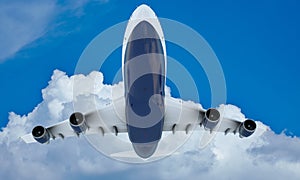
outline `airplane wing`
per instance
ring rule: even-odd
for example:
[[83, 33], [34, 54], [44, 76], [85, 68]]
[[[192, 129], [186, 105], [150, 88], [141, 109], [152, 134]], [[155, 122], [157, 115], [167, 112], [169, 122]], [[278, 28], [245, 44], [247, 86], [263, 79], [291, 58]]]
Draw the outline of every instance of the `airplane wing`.
[[[111, 103], [100, 109], [96, 111], [91, 112], [84, 115], [84, 124], [86, 128], [83, 133], [87, 135], [94, 134], [100, 134], [104, 135], [106, 133], [113, 133], [116, 135], [123, 132], [127, 132], [125, 117], [125, 103], [124, 98], [118, 98]], [[79, 132], [76, 132], [72, 127], [69, 119], [68, 119], [49, 127], [45, 128], [41, 126], [38, 126], [40, 131], [36, 139], [31, 133], [23, 136], [20, 138], [27, 143], [31, 143], [38, 142], [45, 143], [50, 141], [48, 140], [53, 140], [57, 138], [64, 138], [76, 136], [79, 136]]]
[[[209, 118], [207, 114], [209, 110], [206, 110], [201, 107], [201, 105], [190, 101], [185, 101], [171, 97], [165, 97], [166, 103], [166, 109], [165, 120], [163, 130], [166, 131], [172, 131], [174, 134], [177, 131], [184, 131], [187, 133], [193, 129], [197, 126], [201, 126], [203, 129], [208, 131], [208, 134], [213, 134], [216, 132], [223, 132], [225, 135], [229, 133], [234, 133], [241, 132], [240, 136], [246, 137], [250, 135], [242, 131], [240, 131], [241, 127], [255, 126], [250, 119], [250, 125], [245, 124], [249, 126], [243, 126], [243, 122], [238, 121], [230, 118], [223, 117], [224, 109], [220, 108], [216, 109], [219, 113], [219, 118], [214, 121], [209, 120]], [[252, 131], [252, 127], [250, 127], [249, 131]]]
[[163, 131], [173, 131], [174, 134], [177, 131], [186, 131], [187, 133], [194, 127], [200, 124], [204, 116], [205, 110], [203, 109], [202, 108], [200, 104], [197, 104], [190, 101], [184, 101], [180, 99], [177, 99], [172, 97], [166, 96], [165, 99], [165, 106], [166, 110], [165, 115]]
[[[201, 146], [208, 144], [216, 132], [222, 132], [226, 134], [231, 133], [239, 133], [241, 137], [248, 137], [255, 131], [255, 122], [251, 120], [245, 120], [243, 123], [236, 120], [223, 117], [223, 113], [221, 109], [218, 109], [221, 115], [215, 122], [211, 122], [207, 116], [208, 110], [203, 109], [200, 104], [189, 101], [185, 101], [167, 96], [165, 98], [165, 105], [166, 109], [164, 123], [163, 131], [172, 131], [174, 134], [177, 131], [185, 131], [187, 134], [197, 126], [201, 126], [205, 130], [207, 130], [206, 135], [202, 137]], [[82, 115], [84, 119], [81, 124], [85, 126], [81, 129], [72, 127], [71, 122], [69, 119], [49, 127], [45, 128], [41, 126], [37, 126], [33, 129], [33, 133], [36, 127], [41, 128], [36, 131], [35, 138], [31, 133], [20, 137], [27, 143], [31, 143], [35, 142], [46, 143], [57, 138], [64, 138], [78, 136], [82, 131], [85, 135], [96, 134], [101, 134], [112, 133], [116, 135], [119, 133], [127, 132], [125, 116], [125, 101], [124, 97], [120, 97], [104, 107], [98, 110]], [[245, 124], [248, 121], [251, 123]], [[250, 129], [254, 127], [254, 129]]]
[[[69, 123], [69, 120], [64, 120], [66, 121], [63, 121], [47, 128], [46, 129], [46, 130], [49, 134], [50, 135], [49, 138], [53, 139], [57, 139], [55, 138], [59, 137], [63, 138], [68, 137], [76, 136], [78, 135], [74, 132]], [[21, 137], [22, 140], [27, 143], [33, 143], [37, 142], [32, 135], [32, 133], [28, 134], [27, 134]]]

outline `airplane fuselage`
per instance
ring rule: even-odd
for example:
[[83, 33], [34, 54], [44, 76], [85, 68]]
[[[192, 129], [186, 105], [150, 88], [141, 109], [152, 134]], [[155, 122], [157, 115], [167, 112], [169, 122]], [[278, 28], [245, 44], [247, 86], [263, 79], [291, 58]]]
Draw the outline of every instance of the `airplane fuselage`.
[[[128, 24], [124, 39], [123, 50], [123, 75], [125, 90], [125, 108], [126, 120], [129, 138], [133, 145], [135, 151], [141, 158], [149, 158], [155, 151], [162, 134], [164, 120], [165, 106], [164, 108], [165, 83], [166, 75], [165, 77], [166, 59], [165, 42], [159, 34], [160, 26], [159, 24], [152, 23], [153, 21], [158, 22], [157, 16], [146, 16], [138, 13], [144, 13], [148, 14], [154, 12], [147, 6], [142, 6], [134, 12]], [[139, 14], [138, 18], [135, 18], [135, 14]]]

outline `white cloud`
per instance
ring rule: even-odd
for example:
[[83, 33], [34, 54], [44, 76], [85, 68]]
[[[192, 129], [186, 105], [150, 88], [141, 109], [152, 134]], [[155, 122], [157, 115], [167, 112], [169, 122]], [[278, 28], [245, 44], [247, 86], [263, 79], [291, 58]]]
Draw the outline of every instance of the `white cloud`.
[[[76, 92], [76, 99], [82, 103], [85, 111], [99, 107], [111, 100], [111, 88], [123, 88], [123, 83], [112, 86], [103, 84], [103, 75], [96, 71], [86, 76], [76, 75], [69, 77], [63, 72], [56, 70], [53, 75], [49, 84], [43, 91], [43, 101], [30, 113], [26, 116], [19, 116], [14, 113], [10, 113], [8, 126], [0, 133], [0, 173], [4, 179], [40, 179], [41, 175], [45, 179], [70, 179], [93, 178], [102, 176], [126, 179], [138, 178], [149, 179], [155, 178], [164, 179], [172, 179], [193, 178], [202, 179], [206, 178], [215, 179], [300, 179], [300, 139], [296, 137], [290, 137], [283, 134], [277, 135], [261, 122], [257, 122], [259, 128], [252, 137], [241, 139], [237, 136], [218, 134], [209, 146], [202, 150], [196, 149], [202, 132], [194, 132], [189, 141], [180, 148], [178, 154], [153, 163], [138, 165], [131, 165], [115, 161], [102, 155], [92, 148], [83, 137], [52, 141], [49, 145], [33, 144], [26, 144], [20, 141], [18, 137], [31, 131], [32, 127], [37, 124], [50, 125], [68, 117], [73, 110], [73, 81], [80, 85]], [[236, 106], [228, 105], [226, 109], [226, 116], [234, 117], [243, 120], [244, 116]]]
[[4, 60], [4, 59], [9, 57], [26, 45], [30, 43], [40, 37], [44, 34], [49, 23], [55, 14], [55, 5], [54, 1], [49, 0], [43, 1], [34, 0], [26, 1], [16, 0], [18, 1], [0, 1], [0, 20], [1, 24], [0, 29], [0, 40], [1, 38], [0, 47], [0, 60]]
[[[12, 56], [21, 49], [25, 46], [31, 43], [41, 37], [45, 34], [51, 29], [50, 25], [54, 20], [59, 15], [65, 12], [70, 12], [71, 16], [75, 16], [79, 17], [85, 14], [83, 8], [90, 0], [67, 1], [62, 4], [52, 0], [26, 0], [28, 1], [20, 0], [15, 0], [13, 1], [5, 0], [0, 2], [0, 20], [1, 24], [0, 29], [0, 62]], [[98, 3], [105, 3], [105, 0], [102, 0]]]

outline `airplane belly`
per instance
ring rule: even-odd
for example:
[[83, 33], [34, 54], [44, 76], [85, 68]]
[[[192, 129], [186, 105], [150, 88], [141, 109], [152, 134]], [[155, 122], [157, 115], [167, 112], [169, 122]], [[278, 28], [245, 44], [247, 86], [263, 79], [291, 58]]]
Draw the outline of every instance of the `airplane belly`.
[[124, 80], [126, 105], [125, 112], [129, 138], [133, 144], [134, 148], [138, 155], [145, 158], [153, 154], [161, 137], [163, 128], [165, 107], [164, 106], [164, 99], [165, 91], [164, 93], [165, 79], [165, 59], [161, 41], [157, 33], [152, 25], [146, 21], [142, 21], [135, 26], [128, 40], [125, 52], [124, 61]]
[[164, 78], [160, 75], [154, 74], [147, 74], [142, 76], [135, 80], [129, 89], [128, 93], [126, 97], [126, 118], [128, 129], [129, 137], [132, 143], [145, 143], [159, 140], [161, 136], [163, 126], [164, 114], [164, 102], [163, 91], [161, 86], [154, 87], [153, 80]]

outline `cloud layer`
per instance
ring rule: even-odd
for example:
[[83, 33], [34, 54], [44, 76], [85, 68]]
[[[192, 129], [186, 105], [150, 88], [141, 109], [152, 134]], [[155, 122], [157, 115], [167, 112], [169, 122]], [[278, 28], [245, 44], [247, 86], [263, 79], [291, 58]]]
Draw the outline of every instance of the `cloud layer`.
[[[218, 134], [209, 146], [201, 150], [197, 148], [201, 132], [195, 131], [187, 143], [178, 150], [179, 154], [168, 157], [162, 160], [147, 164], [133, 165], [119, 162], [111, 159], [101, 154], [91, 147], [83, 137], [52, 141], [49, 145], [33, 144], [25, 144], [18, 137], [31, 131], [34, 125], [41, 124], [46, 126], [60, 121], [67, 118], [73, 111], [73, 100], [87, 103], [82, 106], [83, 111], [101, 107], [112, 99], [111, 92], [112, 88], [122, 89], [122, 83], [113, 86], [103, 84], [103, 75], [99, 72], [93, 72], [87, 76], [77, 75], [69, 77], [63, 72], [55, 70], [47, 87], [42, 90], [43, 100], [32, 112], [25, 116], [19, 116], [11, 111], [8, 125], [0, 133], [0, 173], [4, 179], [62, 179], [69, 178], [74, 179], [108, 177], [115, 179], [119, 178], [126, 179], [138, 178], [149, 179], [155, 178], [164, 179], [200, 178], [225, 179], [300, 179], [300, 139], [296, 137], [290, 137], [283, 134], [276, 134], [262, 123], [258, 122], [258, 129], [251, 138], [240, 139], [239, 136]], [[239, 108], [232, 105], [226, 105], [226, 116], [243, 119], [244, 117]], [[74, 92], [73, 85], [74, 81], [82, 87]], [[89, 104], [92, 100], [93, 104]]]

